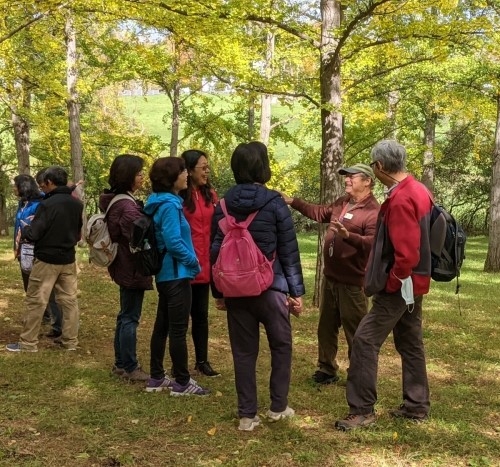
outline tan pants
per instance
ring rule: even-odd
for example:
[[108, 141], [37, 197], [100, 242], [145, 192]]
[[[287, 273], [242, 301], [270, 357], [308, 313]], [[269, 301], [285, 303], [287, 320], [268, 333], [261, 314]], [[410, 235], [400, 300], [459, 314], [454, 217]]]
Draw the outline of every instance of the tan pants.
[[325, 277], [323, 282], [322, 293], [322, 297], [319, 309], [318, 338], [318, 366], [320, 371], [330, 375], [336, 375], [338, 368], [337, 358], [339, 330], [342, 325], [348, 345], [348, 354], [350, 358], [352, 343], [356, 330], [363, 317], [367, 314], [368, 308], [368, 301], [361, 286], [357, 286], [334, 283]]
[[79, 313], [77, 298], [77, 278], [76, 263], [61, 265], [49, 264], [36, 259], [31, 272], [25, 301], [26, 307], [26, 314], [24, 322], [24, 327], [19, 340], [21, 347], [32, 350], [37, 349], [38, 339], [42, 318], [52, 290], [54, 287], [56, 301], [62, 311], [63, 321], [61, 341], [63, 346], [67, 348], [77, 347], [78, 341]]

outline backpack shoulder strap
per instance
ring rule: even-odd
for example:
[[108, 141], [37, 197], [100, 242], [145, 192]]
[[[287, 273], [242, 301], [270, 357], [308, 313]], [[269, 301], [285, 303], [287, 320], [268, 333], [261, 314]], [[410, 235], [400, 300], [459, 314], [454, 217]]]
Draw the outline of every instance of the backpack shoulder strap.
[[[223, 213], [226, 218], [228, 223], [231, 224], [236, 224], [235, 218], [229, 214], [228, 213], [224, 198], [220, 199], [220, 203]], [[238, 225], [243, 228], [247, 229], [256, 216], [258, 214], [259, 210], [253, 212], [249, 215], [247, 217], [244, 221], [239, 222]]]
[[129, 199], [135, 202], [135, 199], [131, 196], [127, 194], [117, 194], [119, 195], [115, 195], [111, 200], [105, 212], [105, 216], [107, 216], [108, 212], [113, 204], [121, 200], [125, 199]]

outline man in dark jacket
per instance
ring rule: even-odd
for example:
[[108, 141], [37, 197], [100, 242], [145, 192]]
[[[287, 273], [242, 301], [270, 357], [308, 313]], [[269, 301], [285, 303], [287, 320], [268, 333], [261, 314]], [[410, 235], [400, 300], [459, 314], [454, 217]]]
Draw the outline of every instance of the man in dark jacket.
[[319, 308], [318, 337], [318, 369], [313, 375], [313, 381], [319, 384], [331, 384], [339, 380], [337, 359], [339, 330], [343, 327], [348, 347], [348, 356], [350, 357], [353, 338], [359, 323], [368, 311], [368, 302], [363, 289], [364, 274], [375, 231], [376, 221], [380, 206], [372, 192], [376, 176], [367, 164], [356, 164], [351, 167], [342, 168], [337, 172], [345, 177], [345, 194], [331, 204], [325, 205], [310, 204], [298, 198], [293, 198], [283, 195], [284, 201], [302, 214], [317, 222], [330, 224], [325, 236], [323, 252], [324, 278], [322, 284], [321, 299]]
[[7, 350], [14, 352], [24, 351], [37, 352], [38, 336], [44, 311], [48, 303], [51, 291], [55, 287], [56, 299], [63, 313], [63, 326], [61, 340], [62, 346], [68, 350], [76, 350], [78, 342], [79, 310], [77, 300], [77, 271], [75, 257], [75, 246], [79, 240], [82, 227], [82, 219], [83, 205], [80, 201], [71, 196], [71, 189], [66, 186], [68, 175], [62, 167], [52, 166], [44, 172], [44, 183], [47, 189], [46, 197], [41, 203], [31, 224], [23, 229], [22, 238], [35, 244], [34, 253], [35, 259], [26, 294], [26, 307], [27, 311], [23, 329], [18, 343], [6, 345]]

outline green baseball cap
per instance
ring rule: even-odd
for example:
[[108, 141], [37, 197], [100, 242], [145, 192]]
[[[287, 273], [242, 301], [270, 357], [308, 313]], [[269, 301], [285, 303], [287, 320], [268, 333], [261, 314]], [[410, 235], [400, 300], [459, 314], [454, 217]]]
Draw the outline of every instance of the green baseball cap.
[[350, 167], [342, 168], [338, 169], [338, 174], [343, 175], [362, 173], [367, 176], [371, 178], [373, 180], [375, 180], [375, 176], [373, 171], [371, 167], [369, 165], [361, 163], [359, 163]]

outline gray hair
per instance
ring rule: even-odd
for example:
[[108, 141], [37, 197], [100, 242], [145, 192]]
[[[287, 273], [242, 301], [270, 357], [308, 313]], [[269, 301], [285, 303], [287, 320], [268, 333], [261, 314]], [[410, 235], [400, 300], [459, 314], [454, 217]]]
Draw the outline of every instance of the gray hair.
[[405, 149], [401, 144], [394, 140], [382, 140], [374, 146], [371, 152], [371, 157], [373, 162], [380, 161], [382, 164], [382, 168], [389, 173], [396, 173], [406, 171], [405, 164], [407, 155]]

